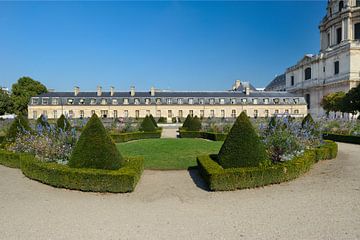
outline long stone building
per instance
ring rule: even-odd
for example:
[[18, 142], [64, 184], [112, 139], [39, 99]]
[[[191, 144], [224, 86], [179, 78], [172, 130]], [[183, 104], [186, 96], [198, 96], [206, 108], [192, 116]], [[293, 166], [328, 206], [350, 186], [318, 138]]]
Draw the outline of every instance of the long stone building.
[[321, 116], [325, 114], [324, 110], [321, 108], [320, 104], [323, 97], [330, 93], [342, 91], [347, 92], [352, 88], [357, 86], [360, 82], [360, 1], [356, 0], [330, 0], [327, 5], [327, 11], [326, 15], [322, 20], [319, 26], [320, 34], [320, 51], [317, 55], [308, 54], [303, 57], [297, 64], [287, 69], [285, 75], [285, 79], [275, 79], [270, 83], [266, 89], [275, 90], [273, 86], [303, 96], [308, 104], [308, 108], [310, 113], [315, 116]]
[[286, 114], [296, 117], [303, 117], [307, 112], [305, 99], [299, 95], [286, 92], [271, 92], [257, 91], [251, 84], [237, 80], [231, 90], [214, 92], [206, 91], [200, 92], [160, 91], [153, 88], [148, 91], [137, 92], [133, 86], [130, 91], [122, 92], [116, 92], [113, 87], [108, 91], [103, 91], [101, 87], [98, 87], [96, 92], [81, 92], [79, 88], [75, 87], [73, 92], [51, 92], [32, 97], [28, 106], [28, 119], [36, 119], [42, 114], [51, 119], [60, 117], [62, 113], [71, 118], [85, 118], [89, 117], [94, 113], [103, 118], [141, 118], [151, 114], [155, 117], [164, 117], [170, 120], [174, 117], [184, 118], [189, 114], [194, 116], [216, 118], [234, 118], [244, 111], [251, 117], [263, 117]]

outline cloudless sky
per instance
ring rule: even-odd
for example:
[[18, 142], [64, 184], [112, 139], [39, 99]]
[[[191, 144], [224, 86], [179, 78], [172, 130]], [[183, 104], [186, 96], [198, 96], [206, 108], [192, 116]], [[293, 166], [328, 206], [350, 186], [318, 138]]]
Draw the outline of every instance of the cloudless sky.
[[235, 80], [250, 81], [255, 87], [265, 87], [269, 81], [302, 58], [305, 53], [318, 53], [320, 40], [318, 26], [326, 11], [326, 1], [270, 1], [186, 2], [179, 1], [143, 2], [0, 2], [0, 84], [9, 87], [21, 76], [29, 76], [58, 91], [72, 91], [74, 86], [79, 86], [82, 91], [94, 91], [99, 84], [106, 90], [115, 85], [116, 90], [128, 90], [131, 85], [135, 85], [137, 90], [149, 90], [151, 86], [164, 89], [179, 90], [222, 90], [229, 89]]

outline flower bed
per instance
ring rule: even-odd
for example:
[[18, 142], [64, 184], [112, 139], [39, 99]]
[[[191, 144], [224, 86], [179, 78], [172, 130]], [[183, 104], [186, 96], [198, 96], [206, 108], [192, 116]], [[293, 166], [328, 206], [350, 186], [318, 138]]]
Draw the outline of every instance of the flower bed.
[[224, 141], [226, 138], [227, 134], [223, 133], [206, 132], [200, 131], [192, 131], [180, 130], [179, 133], [180, 138], [202, 138], [211, 140], [216, 141]]
[[115, 142], [118, 143], [125, 142], [133, 140], [145, 139], [156, 138], [160, 138], [161, 136], [161, 130], [157, 130], [159, 131], [151, 132], [136, 132], [126, 133], [112, 134], [110, 135]]
[[328, 133], [324, 133], [323, 136], [324, 139], [335, 141], [347, 143], [358, 144], [360, 144], [360, 136], [345, 135], [337, 134]]
[[310, 170], [311, 166], [316, 162], [320, 160], [335, 158], [338, 150], [336, 142], [326, 141], [326, 144], [313, 150], [307, 150], [300, 156], [296, 157], [292, 160], [268, 166], [251, 167], [243, 168], [232, 168], [224, 169], [218, 164], [216, 155], [199, 156], [197, 159], [198, 167], [200, 173], [209, 186], [209, 189], [213, 191], [223, 191], [258, 187], [288, 181], [297, 178], [302, 174]]
[[73, 168], [68, 167], [68, 166], [55, 163], [49, 163], [41, 161], [30, 155], [26, 154], [18, 154], [4, 151], [0, 151], [0, 164], [13, 167], [21, 168], [24, 175], [30, 178], [55, 187], [57, 187], [84, 191], [105, 192], [112, 192], [116, 193], [125, 192], [132, 192], [140, 178], [144, 167], [144, 163], [142, 158], [130, 158], [125, 162], [125, 166], [117, 170], [103, 170], [95, 169]]

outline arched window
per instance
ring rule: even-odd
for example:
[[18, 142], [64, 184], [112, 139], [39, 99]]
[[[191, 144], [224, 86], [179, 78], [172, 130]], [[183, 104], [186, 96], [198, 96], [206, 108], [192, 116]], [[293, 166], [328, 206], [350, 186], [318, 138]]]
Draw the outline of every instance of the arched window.
[[305, 69], [305, 80], [307, 80], [311, 79], [311, 68], [309, 67]]
[[344, 2], [342, 1], [340, 1], [338, 7], [339, 5], [339, 12], [341, 12], [344, 7]]
[[354, 39], [356, 40], [360, 40], [360, 23], [356, 23], [354, 26]]

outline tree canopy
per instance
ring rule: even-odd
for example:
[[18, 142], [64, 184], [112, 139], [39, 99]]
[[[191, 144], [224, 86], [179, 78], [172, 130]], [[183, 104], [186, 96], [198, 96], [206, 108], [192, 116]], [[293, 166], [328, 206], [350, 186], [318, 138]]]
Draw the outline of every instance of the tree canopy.
[[10, 96], [7, 92], [0, 89], [0, 115], [4, 115], [6, 113], [12, 113], [12, 107], [13, 105]]
[[343, 100], [345, 96], [345, 93], [343, 92], [334, 92], [336, 93], [331, 93], [323, 97], [322, 102], [321, 100], [321, 105], [326, 112], [326, 113], [328, 116], [330, 112], [339, 112], [339, 111], [343, 112], [344, 109], [343, 104]]

